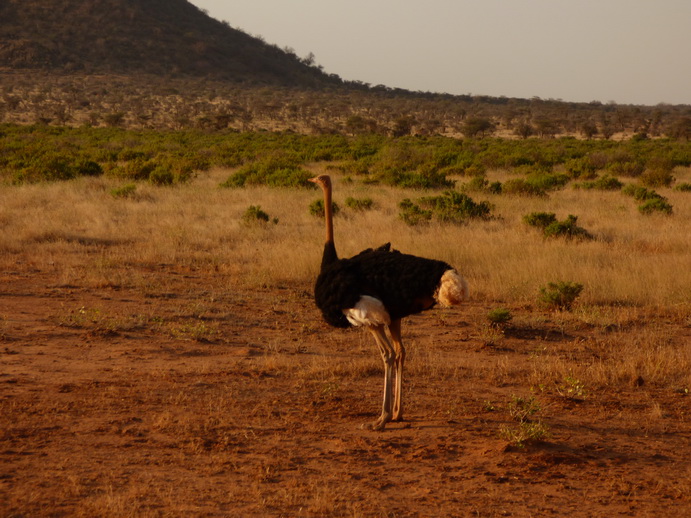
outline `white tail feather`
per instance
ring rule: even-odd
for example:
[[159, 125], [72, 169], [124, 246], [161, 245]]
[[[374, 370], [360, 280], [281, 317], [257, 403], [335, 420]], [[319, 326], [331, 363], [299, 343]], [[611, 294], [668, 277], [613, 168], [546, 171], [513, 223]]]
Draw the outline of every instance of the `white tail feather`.
[[442, 277], [438, 288], [434, 296], [435, 300], [442, 306], [447, 307], [457, 305], [469, 298], [469, 292], [468, 285], [464, 278], [459, 275], [457, 271], [452, 269], [445, 272]]
[[389, 325], [391, 321], [390, 317], [383, 304], [380, 300], [370, 296], [363, 295], [354, 308], [345, 309], [343, 312], [350, 323], [355, 326], [368, 326]]

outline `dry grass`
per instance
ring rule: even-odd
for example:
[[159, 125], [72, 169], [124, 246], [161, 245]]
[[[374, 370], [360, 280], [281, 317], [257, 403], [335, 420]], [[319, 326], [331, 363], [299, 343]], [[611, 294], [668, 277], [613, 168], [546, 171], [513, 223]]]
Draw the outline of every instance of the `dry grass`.
[[[550, 194], [549, 199], [486, 195], [474, 195], [495, 204], [494, 220], [459, 226], [433, 224], [409, 228], [398, 217], [398, 202], [406, 197], [420, 197], [420, 192], [336, 182], [336, 199], [344, 208], [336, 221], [337, 245], [343, 257], [388, 241], [402, 251], [440, 258], [458, 266], [469, 281], [476, 299], [525, 304], [533, 303], [540, 287], [553, 280], [568, 280], [586, 285], [580, 301], [583, 305], [676, 307], [688, 312], [691, 277], [691, 206], [685, 193], [662, 189], [674, 207], [674, 216], [641, 216], [633, 200], [619, 193], [567, 189]], [[229, 171], [213, 170], [186, 186], [165, 189], [140, 184], [133, 200], [112, 197], [113, 180], [87, 179], [71, 183], [4, 188], [0, 195], [0, 260], [9, 270], [16, 260], [57, 270], [67, 285], [78, 279], [99, 286], [146, 282], [127, 270], [127, 264], [173, 264], [229, 272], [246, 286], [290, 282], [307, 282], [315, 275], [323, 236], [321, 222], [308, 214], [308, 204], [319, 197], [316, 191], [272, 190], [263, 187], [228, 191], [217, 187]], [[594, 241], [578, 243], [555, 239], [547, 240], [521, 222], [522, 215], [537, 211], [552, 211], [562, 218], [575, 213], [581, 225], [597, 237]], [[250, 205], [260, 205], [278, 224], [242, 225], [241, 216]], [[373, 198], [376, 207], [373, 211], [358, 212], [345, 209], [343, 201], [347, 196]], [[677, 171], [678, 181], [689, 181], [690, 170]]]

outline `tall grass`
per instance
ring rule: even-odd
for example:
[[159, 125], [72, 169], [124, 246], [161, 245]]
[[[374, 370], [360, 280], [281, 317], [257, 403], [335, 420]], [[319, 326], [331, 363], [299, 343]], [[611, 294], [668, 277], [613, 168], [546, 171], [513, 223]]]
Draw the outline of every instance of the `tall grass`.
[[[691, 207], [687, 193], [665, 188], [659, 189], [675, 207], [674, 216], [642, 216], [630, 198], [618, 192], [568, 189], [554, 191], [547, 197], [531, 198], [485, 193], [473, 194], [476, 201], [489, 201], [494, 207], [492, 220], [472, 220], [460, 225], [435, 222], [411, 228], [400, 220], [398, 204], [403, 198], [420, 198], [420, 191], [344, 181], [335, 174], [335, 200], [345, 207], [335, 221], [338, 254], [345, 257], [389, 241], [400, 251], [442, 259], [456, 266], [469, 280], [474, 298], [523, 303], [534, 301], [541, 285], [557, 280], [577, 282], [586, 286], [578, 303], [668, 306], [690, 303], [691, 271]], [[255, 285], [291, 282], [309, 285], [317, 273], [324, 236], [322, 220], [309, 214], [308, 205], [321, 196], [317, 190], [257, 187], [223, 189], [218, 187], [230, 171], [212, 168], [187, 184], [174, 187], [159, 187], [141, 182], [131, 198], [112, 197], [111, 191], [119, 186], [118, 179], [104, 177], [79, 179], [69, 182], [3, 187], [0, 191], [0, 266], [11, 270], [19, 262], [60, 271], [65, 282], [115, 283], [132, 282], [127, 265], [168, 266], [211, 269], [235, 282]], [[546, 239], [522, 222], [523, 215], [538, 211], [555, 213], [560, 220], [572, 213], [596, 239], [583, 242]], [[259, 205], [280, 222], [274, 226], [243, 226], [242, 215], [250, 205]], [[376, 208], [366, 211], [347, 209], [344, 199], [370, 197]], [[676, 171], [682, 181], [691, 177], [689, 168]], [[508, 173], [490, 172], [489, 179], [500, 180]], [[310, 167], [312, 174], [325, 171], [324, 165]]]

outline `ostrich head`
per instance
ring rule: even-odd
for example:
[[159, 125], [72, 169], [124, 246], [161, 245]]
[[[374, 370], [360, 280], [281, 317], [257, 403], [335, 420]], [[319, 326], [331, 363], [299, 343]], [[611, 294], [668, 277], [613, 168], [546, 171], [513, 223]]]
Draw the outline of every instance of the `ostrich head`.
[[325, 191], [330, 190], [332, 186], [330, 176], [326, 175], [320, 175], [315, 177], [307, 180], [318, 185]]

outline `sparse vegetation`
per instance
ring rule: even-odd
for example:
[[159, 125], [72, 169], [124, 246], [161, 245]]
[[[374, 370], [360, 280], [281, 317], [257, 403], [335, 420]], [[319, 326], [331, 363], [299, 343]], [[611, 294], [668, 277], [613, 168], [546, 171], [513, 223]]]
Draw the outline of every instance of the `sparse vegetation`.
[[540, 295], [539, 300], [544, 306], [551, 309], [570, 310], [577, 299], [583, 290], [584, 286], [579, 283], [564, 281], [550, 282], [545, 286], [540, 288]]
[[278, 219], [276, 218], [271, 219], [268, 213], [262, 210], [261, 206], [256, 206], [252, 205], [243, 213], [242, 220], [245, 224], [249, 225], [257, 223], [267, 223], [270, 221], [274, 224], [278, 224]]
[[566, 219], [562, 221], [558, 221], [555, 213], [536, 212], [523, 216], [523, 221], [530, 226], [541, 229], [545, 238], [560, 237], [568, 239], [577, 239], [586, 240], [594, 238], [588, 231], [576, 224], [578, 218], [573, 215], [568, 215]]
[[434, 218], [443, 223], [454, 223], [458, 224], [466, 222], [472, 219], [489, 219], [492, 208], [491, 204], [486, 201], [476, 203], [468, 195], [454, 191], [446, 191], [440, 196], [419, 198], [417, 204], [408, 199], [404, 199], [398, 206], [401, 210], [400, 217], [409, 225], [416, 225]]
[[673, 211], [672, 205], [667, 202], [664, 198], [653, 198], [645, 201], [638, 207], [639, 213], [646, 215], [652, 214], [657, 212], [669, 215], [671, 215]]
[[116, 198], [132, 198], [135, 196], [137, 188], [136, 184], [132, 183], [128, 183], [120, 187], [117, 187], [110, 190], [111, 195]]
[[374, 204], [373, 200], [369, 197], [360, 199], [352, 197], [347, 197], [345, 201], [345, 205], [349, 208], [358, 211], [372, 210]]
[[[325, 210], [324, 203], [323, 199], [319, 199], [312, 202], [309, 206], [309, 211], [310, 215], [315, 216], [321, 218], [325, 218]], [[336, 202], [332, 202], [332, 213], [335, 215], [340, 212], [340, 207]]]
[[582, 401], [586, 399], [588, 394], [583, 381], [569, 374], [570, 375], [565, 376], [563, 382], [557, 385], [557, 391], [559, 395], [567, 399], [575, 401]]
[[532, 396], [528, 398], [519, 397], [514, 395], [508, 403], [507, 408], [510, 416], [516, 421], [516, 425], [503, 425], [500, 429], [500, 436], [513, 445], [521, 448], [530, 443], [536, 443], [544, 440], [549, 437], [549, 428], [538, 419], [535, 419], [536, 414], [541, 411], [541, 406], [537, 400]]
[[495, 308], [488, 313], [487, 318], [492, 325], [499, 326], [503, 324], [507, 323], [512, 320], [513, 316], [510, 310], [503, 308]]

